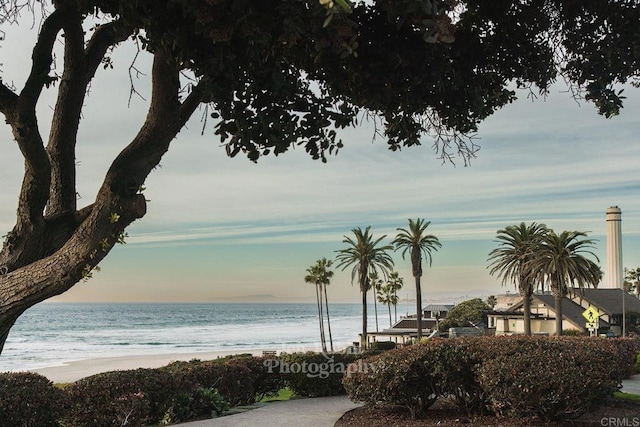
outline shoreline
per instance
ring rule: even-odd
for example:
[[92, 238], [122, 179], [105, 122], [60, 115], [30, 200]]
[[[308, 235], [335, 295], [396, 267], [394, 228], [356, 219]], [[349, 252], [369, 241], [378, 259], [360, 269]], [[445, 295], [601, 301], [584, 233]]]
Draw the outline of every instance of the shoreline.
[[175, 361], [188, 361], [193, 359], [210, 360], [232, 355], [249, 354], [262, 357], [263, 351], [275, 351], [278, 355], [282, 352], [320, 351], [314, 346], [302, 348], [298, 347], [287, 349], [280, 348], [264, 349], [249, 349], [242, 351], [227, 351], [223, 350], [202, 352], [176, 353], [165, 353], [94, 358], [69, 361], [65, 362], [61, 365], [30, 369], [24, 371], [37, 373], [46, 377], [54, 383], [70, 383], [86, 377], [105, 372], [117, 370], [128, 370], [142, 368], [159, 368]]

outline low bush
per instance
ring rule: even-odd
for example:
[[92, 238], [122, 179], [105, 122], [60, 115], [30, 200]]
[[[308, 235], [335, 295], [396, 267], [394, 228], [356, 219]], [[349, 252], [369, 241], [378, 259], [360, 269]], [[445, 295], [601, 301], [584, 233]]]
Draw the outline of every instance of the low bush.
[[617, 363], [621, 370], [620, 374], [622, 378], [628, 378], [632, 375], [640, 371], [637, 370], [638, 356], [640, 349], [640, 342], [635, 338], [616, 338], [610, 340], [616, 348], [618, 352]]
[[59, 421], [66, 408], [65, 394], [45, 377], [34, 373], [22, 372], [24, 373], [0, 373], [0, 427], [32, 426], [45, 427], [59, 426]]
[[396, 347], [396, 343], [392, 341], [376, 341], [371, 344], [371, 349], [374, 350], [382, 350], [380, 351], [395, 349]]
[[178, 423], [203, 418], [214, 418], [223, 414], [230, 409], [228, 403], [217, 389], [200, 387], [190, 392], [184, 391], [178, 391], [172, 400], [171, 404], [160, 423], [164, 425]]
[[235, 358], [227, 363], [232, 364], [236, 364], [244, 366], [250, 370], [253, 383], [253, 387], [256, 401], [259, 401], [265, 398], [273, 397], [277, 396], [280, 390], [286, 386], [284, 378], [279, 372], [269, 368], [277, 358], [267, 357], [251, 357], [245, 357]]
[[493, 411], [501, 415], [528, 418], [535, 416], [544, 421], [569, 419], [596, 408], [616, 391], [625, 373], [633, 365], [634, 343], [630, 340], [614, 340], [584, 337], [464, 337], [445, 339], [433, 339], [424, 344], [389, 351], [375, 357], [368, 357], [359, 362], [360, 368], [349, 369], [343, 381], [350, 398], [370, 404], [402, 405], [408, 407], [414, 415], [427, 408], [439, 396], [454, 396], [462, 412], [473, 414]]
[[169, 408], [176, 387], [172, 376], [167, 372], [156, 369], [135, 369], [137, 370], [113, 371], [87, 377], [65, 387], [65, 391], [69, 397], [70, 406], [64, 419], [65, 426], [92, 426], [96, 427], [107, 426], [142, 426], [160, 422]]
[[363, 402], [368, 405], [381, 404], [405, 406], [409, 409], [413, 418], [421, 412], [429, 408], [436, 400], [438, 396], [442, 394], [436, 373], [436, 366], [438, 361], [431, 357], [432, 347], [425, 345], [414, 345], [409, 347], [388, 351], [379, 355], [359, 360], [348, 367], [343, 379], [343, 384], [351, 400]]
[[481, 385], [490, 398], [493, 408], [498, 415], [526, 418], [536, 416], [545, 421], [555, 421], [573, 418], [597, 407], [617, 390], [619, 381], [618, 377], [619, 367], [614, 363], [619, 353], [611, 343], [587, 338], [570, 340], [566, 339], [517, 339], [521, 350], [512, 354], [504, 354], [484, 361], [478, 372]]
[[345, 354], [339, 353], [327, 355], [322, 353], [307, 352], [301, 353], [282, 354], [279, 358], [272, 361], [271, 372], [278, 372], [288, 387], [298, 396], [319, 397], [347, 394], [342, 384], [342, 378], [349, 364], [358, 359], [360, 355]]
[[200, 388], [211, 389], [217, 389], [227, 401], [230, 406], [246, 405], [255, 402], [256, 393], [254, 387], [254, 382], [251, 369], [242, 364], [230, 363], [232, 359], [227, 358], [219, 360], [202, 361], [194, 359], [188, 362], [175, 362], [161, 369], [172, 376], [176, 384], [176, 390], [187, 393], [192, 393]]

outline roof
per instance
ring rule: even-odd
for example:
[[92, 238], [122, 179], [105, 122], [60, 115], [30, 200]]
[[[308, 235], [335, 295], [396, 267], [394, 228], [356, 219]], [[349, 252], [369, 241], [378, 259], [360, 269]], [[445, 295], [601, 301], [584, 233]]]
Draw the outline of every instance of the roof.
[[[586, 321], [582, 314], [586, 309], [570, 299], [566, 297], [563, 297], [562, 304], [562, 309], [563, 319], [571, 322], [582, 329], [585, 329], [585, 325]], [[555, 303], [554, 296], [549, 294], [542, 295], [533, 295], [533, 297], [547, 306], [555, 313]], [[600, 318], [600, 328], [606, 328], [610, 327], [609, 323]]]
[[[415, 331], [417, 328], [417, 318], [403, 318], [394, 324], [389, 330], [395, 330], [399, 329], [402, 330], [406, 329], [410, 329]], [[423, 328], [429, 328], [432, 322], [428, 322], [427, 319], [422, 319]]]
[[640, 313], [640, 300], [618, 288], [596, 289], [582, 289], [572, 288], [572, 291], [576, 298], [581, 298], [605, 313], [614, 316], [623, 314], [623, 294], [624, 296], [624, 311]]
[[426, 311], [438, 311], [442, 312], [445, 311], [447, 312], [451, 310], [454, 306], [455, 305], [449, 304], [430, 304], [423, 308], [423, 312]]

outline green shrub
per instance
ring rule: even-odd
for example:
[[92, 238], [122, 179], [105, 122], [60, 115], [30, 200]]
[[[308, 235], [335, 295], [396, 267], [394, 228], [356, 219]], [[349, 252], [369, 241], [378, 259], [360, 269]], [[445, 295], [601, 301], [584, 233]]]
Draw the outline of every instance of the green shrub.
[[376, 341], [371, 344], [371, 349], [374, 350], [380, 350], [382, 351], [394, 349], [396, 348], [396, 343], [392, 341]]
[[442, 393], [435, 373], [438, 361], [430, 357], [431, 346], [423, 345], [415, 345], [405, 348], [388, 351], [378, 355], [359, 360], [348, 367], [343, 379], [343, 384], [351, 400], [363, 402], [368, 405], [380, 404], [405, 406], [409, 409], [413, 418], [421, 412], [429, 408]]
[[65, 426], [90, 426], [94, 427], [127, 425], [132, 426], [140, 426], [157, 423], [162, 419], [170, 405], [174, 395], [175, 383], [171, 375], [167, 372], [156, 369], [138, 369], [122, 371], [112, 371], [88, 377], [71, 384], [65, 388], [70, 401], [70, 408], [65, 418]]
[[307, 352], [303, 353], [282, 354], [279, 359], [274, 360], [271, 371], [280, 373], [286, 384], [296, 395], [314, 397], [340, 395], [346, 393], [342, 383], [342, 377], [349, 364], [358, 359], [361, 355], [343, 354], [337, 354], [326, 355], [322, 353]]
[[453, 396], [460, 410], [468, 415], [477, 413], [483, 414], [489, 411], [489, 401], [484, 390], [478, 380], [477, 369], [485, 358], [487, 349], [482, 343], [487, 342], [481, 337], [473, 337], [461, 338], [438, 338], [430, 340], [424, 347], [429, 350], [423, 356], [438, 361], [434, 365], [434, 375], [442, 394], [446, 396]]
[[201, 418], [214, 418], [221, 415], [230, 408], [227, 402], [217, 389], [200, 387], [191, 392], [181, 391], [176, 393], [171, 405], [165, 414], [161, 422], [162, 425], [179, 423]]
[[230, 364], [235, 364], [244, 366], [250, 370], [253, 383], [253, 387], [256, 401], [259, 401], [265, 398], [277, 396], [280, 390], [286, 386], [285, 380], [279, 372], [269, 368], [273, 363], [274, 358], [264, 357], [249, 357], [236, 358], [227, 362]]
[[621, 378], [628, 378], [635, 373], [638, 372], [636, 367], [640, 348], [640, 344], [638, 340], [634, 338], [617, 338], [609, 340], [615, 345], [618, 352], [617, 362], [621, 372]]
[[171, 374], [176, 382], [176, 389], [181, 392], [191, 393], [200, 388], [216, 388], [224, 397], [230, 406], [246, 405], [255, 402], [256, 394], [251, 370], [243, 364], [231, 363], [232, 359], [227, 358], [218, 360], [202, 361], [195, 359], [188, 362], [175, 362], [161, 369]]
[[596, 408], [617, 390], [619, 382], [619, 368], [614, 362], [619, 354], [611, 341], [589, 338], [566, 338], [512, 338], [520, 347], [517, 352], [504, 352], [496, 357], [485, 359], [478, 372], [480, 383], [490, 398], [493, 408], [498, 415], [526, 418], [536, 416], [545, 421], [554, 421], [570, 419]]
[[64, 393], [45, 377], [34, 373], [22, 372], [24, 373], [0, 373], [0, 427], [33, 426], [43, 427], [58, 426], [58, 422], [65, 410], [66, 402]]

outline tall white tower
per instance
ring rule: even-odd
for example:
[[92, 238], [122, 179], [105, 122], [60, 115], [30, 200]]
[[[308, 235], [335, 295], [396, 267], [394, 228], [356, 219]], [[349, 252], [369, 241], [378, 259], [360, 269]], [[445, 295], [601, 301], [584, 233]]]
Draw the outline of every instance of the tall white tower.
[[607, 260], [607, 267], [605, 275], [606, 281], [605, 288], [623, 288], [624, 278], [623, 274], [622, 251], [621, 220], [621, 209], [617, 206], [611, 206], [606, 211], [607, 237], [607, 250], [606, 254]]

